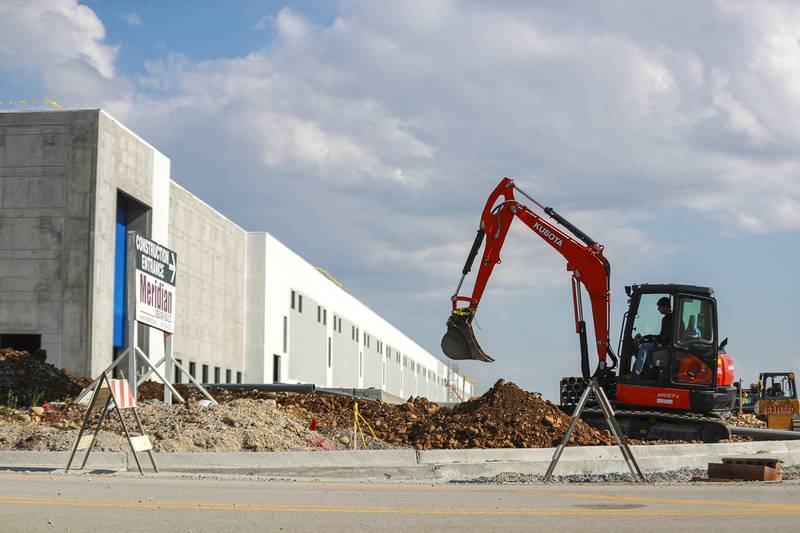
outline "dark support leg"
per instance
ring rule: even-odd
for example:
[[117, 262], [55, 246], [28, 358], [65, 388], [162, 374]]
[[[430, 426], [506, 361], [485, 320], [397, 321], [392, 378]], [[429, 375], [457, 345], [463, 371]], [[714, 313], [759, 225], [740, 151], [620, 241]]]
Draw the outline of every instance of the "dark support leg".
[[107, 398], [95, 430], [93, 434], [93, 438], [91, 444], [87, 450], [81, 465], [80, 469], [82, 470], [85, 466], [89, 456], [94, 447], [96, 443], [99, 432], [102, 426], [102, 424], [106, 416], [111, 399], [110, 393], [108, 398]]
[[93, 409], [94, 407], [100, 385], [100, 380], [97, 380], [92, 391], [92, 399], [89, 405], [80, 430], [73, 445], [70, 457], [69, 456], [68, 462], [65, 468], [65, 474], [69, 471], [71, 465], [78, 448], [79, 443], [85, 431]]

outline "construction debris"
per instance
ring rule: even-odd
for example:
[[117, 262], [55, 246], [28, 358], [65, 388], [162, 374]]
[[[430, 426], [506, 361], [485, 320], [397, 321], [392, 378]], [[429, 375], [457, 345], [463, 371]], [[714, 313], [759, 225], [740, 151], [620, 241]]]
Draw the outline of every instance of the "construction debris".
[[[453, 406], [442, 406], [420, 397], [414, 397], [399, 405], [329, 394], [270, 392], [259, 390], [230, 390], [211, 387], [211, 392], [220, 403], [218, 407], [209, 407], [198, 389], [187, 385], [177, 385], [178, 390], [188, 401], [186, 405], [162, 406], [163, 385], [151, 381], [140, 384], [138, 392], [142, 421], [157, 451], [323, 450], [352, 449], [354, 403], [375, 433], [375, 439], [366, 432], [366, 447], [372, 449], [410, 447], [418, 449], [521, 448], [554, 447], [562, 438], [571, 418], [555, 405], [504, 380], [500, 380], [482, 396]], [[7, 350], [0, 353], [0, 396], [0, 439], [0, 449], [68, 450], [85, 412], [85, 407], [57, 400], [74, 398], [90, 380], [77, 379], [45, 362], [42, 356]], [[611, 445], [613, 441], [608, 431], [595, 429], [580, 420], [570, 441], [572, 445]], [[99, 450], [125, 449], [121, 428], [109, 417], [98, 440]], [[735, 423], [743, 425], [752, 421], [741, 416]]]
[[[446, 448], [530, 448], [557, 446], [571, 419], [557, 407], [534, 393], [527, 392], [510, 382], [500, 380], [481, 397], [458, 404], [454, 407], [443, 407], [418, 396], [398, 406], [381, 402], [359, 402], [359, 410], [373, 428], [378, 438], [396, 446], [409, 446], [419, 449]], [[211, 387], [211, 393], [222, 403], [233, 398], [272, 399], [299, 418], [310, 422], [313, 416], [321, 431], [352, 427], [354, 398], [341, 396], [291, 393], [268, 393], [261, 391], [242, 391], [216, 390]], [[577, 445], [607, 445], [613, 443], [609, 433], [595, 429], [581, 421], [576, 428], [571, 443]], [[151, 397], [158, 398], [162, 390], [160, 385], [153, 383], [139, 389], [140, 398]], [[188, 387], [181, 387], [178, 391], [191, 397], [196, 394]]]
[[42, 349], [30, 354], [24, 351], [17, 351], [10, 349], [2, 349], [0, 353], [0, 403], [11, 407], [40, 405], [45, 401], [53, 402], [75, 397], [91, 380], [75, 378], [67, 372], [56, 367], [46, 362], [46, 352]]
[[[221, 405], [204, 407], [193, 399], [185, 404], [167, 406], [159, 403], [142, 403], [139, 412], [143, 425], [151, 438], [154, 450], [160, 452], [289, 451], [323, 451], [349, 449], [349, 434], [343, 430], [325, 432], [313, 431], [305, 421], [280, 408], [273, 400], [237, 399]], [[75, 440], [86, 407], [69, 404], [58, 404], [47, 408], [41, 417], [31, 411], [0, 407], [0, 450], [67, 451]], [[97, 451], [127, 451], [128, 447], [121, 425], [112, 417], [108, 416], [98, 437]], [[382, 442], [367, 436], [367, 449], [384, 449], [389, 446]]]

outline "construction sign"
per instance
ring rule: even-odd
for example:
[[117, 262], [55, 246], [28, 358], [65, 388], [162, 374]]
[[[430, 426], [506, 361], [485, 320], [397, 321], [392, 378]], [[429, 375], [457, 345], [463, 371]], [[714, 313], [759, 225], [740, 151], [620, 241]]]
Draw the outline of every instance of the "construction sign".
[[169, 333], [174, 333], [175, 327], [175, 309], [176, 253], [161, 245], [137, 233], [132, 233], [130, 242], [134, 245], [128, 249], [133, 251], [135, 267], [133, 286], [133, 293], [135, 301], [135, 319], [140, 322]]
[[[129, 444], [139, 472], [143, 475], [143, 470], [136, 452], [147, 452], [154, 472], [158, 470], [152, 450], [152, 443], [149, 437], [145, 432], [136, 408], [135, 399], [127, 379], [109, 379], [110, 369], [103, 372], [86, 390], [92, 394], [81, 428], [74, 443], [64, 472], [69, 472], [77, 452], [86, 450], [80, 468], [85, 467], [90, 454], [96, 445], [98, 435], [104, 421], [110, 413], [115, 412]], [[134, 424], [130, 431], [123, 415], [123, 410], [132, 413]]]

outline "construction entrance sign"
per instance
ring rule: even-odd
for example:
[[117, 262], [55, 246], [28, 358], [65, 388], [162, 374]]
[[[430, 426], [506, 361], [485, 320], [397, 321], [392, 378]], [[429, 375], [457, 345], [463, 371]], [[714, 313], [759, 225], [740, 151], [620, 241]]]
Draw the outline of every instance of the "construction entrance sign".
[[134, 284], [135, 314], [136, 320], [142, 323], [169, 333], [174, 333], [175, 327], [175, 309], [176, 253], [157, 243], [135, 232], [131, 237], [134, 253]]

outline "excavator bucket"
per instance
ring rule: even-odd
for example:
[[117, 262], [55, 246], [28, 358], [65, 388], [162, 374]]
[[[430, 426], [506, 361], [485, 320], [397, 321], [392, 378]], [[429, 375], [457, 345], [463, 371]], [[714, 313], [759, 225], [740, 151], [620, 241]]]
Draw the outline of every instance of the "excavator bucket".
[[479, 344], [474, 335], [471, 323], [473, 312], [470, 308], [463, 308], [454, 310], [447, 322], [447, 331], [441, 341], [441, 347], [444, 353], [448, 358], [456, 360], [478, 360], [486, 362], [494, 362], [493, 358], [486, 354]]

